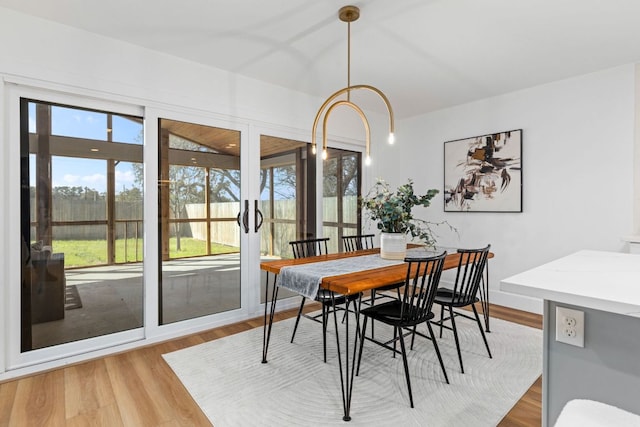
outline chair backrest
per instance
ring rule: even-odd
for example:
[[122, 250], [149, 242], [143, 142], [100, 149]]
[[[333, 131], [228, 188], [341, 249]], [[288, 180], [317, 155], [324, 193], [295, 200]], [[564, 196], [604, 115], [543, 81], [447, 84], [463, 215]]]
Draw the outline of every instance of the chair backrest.
[[292, 241], [289, 242], [293, 253], [293, 258], [302, 258], [314, 256], [328, 254], [328, 248], [327, 243], [329, 240], [328, 236], [327, 238], [321, 238]]
[[453, 300], [453, 304], [469, 304], [474, 302], [481, 282], [488, 257], [489, 251], [491, 245], [487, 245], [485, 248], [475, 249], [459, 249], [456, 251], [460, 254], [460, 258], [456, 275]]
[[447, 252], [445, 251], [439, 255], [430, 257], [412, 258], [408, 257], [404, 260], [407, 265], [407, 272], [402, 299], [403, 304], [400, 315], [402, 323], [408, 323], [423, 322], [431, 312], [435, 296], [437, 291]]
[[364, 234], [366, 235], [361, 235], [343, 236], [342, 239], [345, 252], [352, 252], [357, 250], [370, 249], [374, 248], [374, 243], [373, 239], [375, 234]]

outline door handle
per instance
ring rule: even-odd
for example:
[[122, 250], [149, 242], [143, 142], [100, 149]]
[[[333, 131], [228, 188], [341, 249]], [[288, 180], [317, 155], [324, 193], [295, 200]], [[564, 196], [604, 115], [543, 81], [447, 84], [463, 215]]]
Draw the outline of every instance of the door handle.
[[[247, 235], [249, 231], [249, 201], [245, 199], [244, 208], [244, 213], [242, 213], [242, 226], [244, 229], [244, 231]], [[236, 219], [238, 226], [241, 226], [241, 222], [240, 217], [241, 217], [241, 213], [239, 212]]]
[[258, 200], [254, 200], [254, 216], [255, 232], [257, 233], [261, 226], [262, 226], [264, 218], [262, 213], [259, 208]]
[[243, 225], [245, 233], [248, 234], [249, 230], [249, 201], [245, 199], [245, 208], [243, 216]]

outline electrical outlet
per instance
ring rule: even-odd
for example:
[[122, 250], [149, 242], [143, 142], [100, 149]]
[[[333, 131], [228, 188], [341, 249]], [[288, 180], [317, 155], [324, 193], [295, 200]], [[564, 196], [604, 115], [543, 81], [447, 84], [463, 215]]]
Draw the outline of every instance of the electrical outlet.
[[580, 347], [584, 347], [584, 312], [563, 307], [556, 306], [556, 341]]

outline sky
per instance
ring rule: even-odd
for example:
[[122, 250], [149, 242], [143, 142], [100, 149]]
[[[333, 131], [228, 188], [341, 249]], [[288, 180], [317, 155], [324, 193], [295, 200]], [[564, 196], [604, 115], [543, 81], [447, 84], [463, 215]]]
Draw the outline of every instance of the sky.
[[[70, 186], [88, 187], [102, 193], [106, 191], [106, 160], [83, 159], [55, 156], [52, 160], [52, 171], [53, 187]], [[93, 139], [107, 141], [107, 117], [105, 113], [53, 106], [52, 111], [52, 133], [56, 135]], [[116, 142], [130, 143], [138, 145], [142, 144], [142, 124], [114, 114], [113, 119], [112, 140]], [[116, 168], [116, 193], [134, 187], [134, 176], [131, 163], [121, 162]], [[36, 129], [35, 118], [35, 103], [29, 103], [29, 131], [34, 133]], [[30, 184], [35, 187], [35, 167], [30, 167]], [[32, 163], [36, 157], [32, 155]]]

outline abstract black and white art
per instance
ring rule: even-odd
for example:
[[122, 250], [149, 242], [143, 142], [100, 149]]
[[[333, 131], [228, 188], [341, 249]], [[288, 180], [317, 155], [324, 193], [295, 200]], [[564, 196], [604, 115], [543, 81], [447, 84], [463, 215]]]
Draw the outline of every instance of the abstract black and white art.
[[444, 142], [444, 210], [448, 212], [522, 212], [522, 130], [521, 129]]

